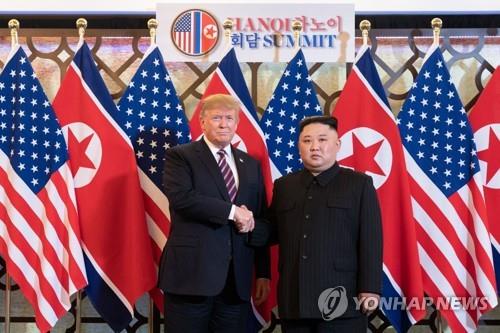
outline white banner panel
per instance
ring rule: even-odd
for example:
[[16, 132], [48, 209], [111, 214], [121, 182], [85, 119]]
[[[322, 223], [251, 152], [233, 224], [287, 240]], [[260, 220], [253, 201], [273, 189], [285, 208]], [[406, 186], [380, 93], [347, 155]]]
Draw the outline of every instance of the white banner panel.
[[[157, 7], [157, 17], [159, 24], [157, 35], [157, 42], [161, 49], [166, 61], [194, 62], [205, 61], [219, 61], [228, 49], [229, 43], [235, 47], [240, 62], [269, 62], [273, 61], [286, 62], [294, 55], [294, 37], [292, 26], [295, 19], [304, 25], [299, 41], [308, 62], [354, 62], [354, 4], [301, 3], [247, 4], [197, 3], [160, 3]], [[233, 22], [232, 34], [229, 42], [225, 40], [222, 23], [230, 18]]]

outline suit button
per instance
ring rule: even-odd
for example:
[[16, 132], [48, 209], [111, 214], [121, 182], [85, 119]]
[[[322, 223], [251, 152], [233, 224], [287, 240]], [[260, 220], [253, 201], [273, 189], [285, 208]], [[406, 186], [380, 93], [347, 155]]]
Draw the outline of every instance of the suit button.
[[305, 233], [303, 236], [304, 239], [308, 237], [307, 233], [306, 235]]
[[310, 217], [310, 215], [308, 214], [307, 215], [306, 213], [305, 218], [307, 221]]
[[312, 200], [313, 197], [310, 195], [307, 197], [307, 199]]
[[308, 258], [305, 254], [304, 256], [303, 254], [302, 259], [306, 260]]

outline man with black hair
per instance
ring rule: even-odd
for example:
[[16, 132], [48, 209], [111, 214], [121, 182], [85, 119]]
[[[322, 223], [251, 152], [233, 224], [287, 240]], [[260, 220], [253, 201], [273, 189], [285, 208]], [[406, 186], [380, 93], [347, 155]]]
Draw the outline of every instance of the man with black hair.
[[270, 212], [272, 243], [279, 243], [279, 267], [278, 304], [283, 332], [367, 332], [367, 312], [378, 306], [382, 273], [382, 237], [380, 211], [379, 205], [371, 177], [339, 166], [336, 157], [341, 144], [337, 132], [337, 119], [329, 116], [317, 116], [304, 119], [300, 124], [299, 151], [305, 168], [276, 180]]

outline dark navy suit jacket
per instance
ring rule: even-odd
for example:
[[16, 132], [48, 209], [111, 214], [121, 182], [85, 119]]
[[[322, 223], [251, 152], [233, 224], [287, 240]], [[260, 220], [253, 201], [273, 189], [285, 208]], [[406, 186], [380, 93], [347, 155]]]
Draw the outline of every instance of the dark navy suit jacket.
[[[159, 287], [166, 292], [185, 295], [215, 296], [223, 290], [231, 261], [233, 262], [234, 274], [238, 296], [243, 300], [249, 300], [251, 292], [252, 272], [255, 263], [256, 277], [269, 277], [269, 262], [268, 251], [264, 248], [255, 249], [249, 245], [252, 235], [238, 232], [233, 223], [228, 218], [232, 206], [222, 175], [215, 159], [204, 139], [172, 148], [167, 151], [164, 172], [164, 185], [170, 206], [171, 220], [170, 235], [163, 252], [159, 270]], [[235, 205], [244, 205], [253, 212], [256, 223], [264, 223], [259, 219], [264, 216], [266, 208], [266, 198], [260, 165], [257, 161], [238, 149], [232, 148], [238, 173], [239, 183]]]

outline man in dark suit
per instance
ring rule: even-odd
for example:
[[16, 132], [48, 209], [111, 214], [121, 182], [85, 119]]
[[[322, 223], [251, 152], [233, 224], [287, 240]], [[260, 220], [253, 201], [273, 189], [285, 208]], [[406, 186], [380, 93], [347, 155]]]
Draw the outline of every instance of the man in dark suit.
[[265, 249], [255, 249], [250, 246], [253, 228], [260, 219], [266, 208], [266, 200], [262, 173], [259, 163], [248, 155], [230, 145], [238, 124], [240, 107], [237, 101], [229, 95], [217, 94], [203, 99], [200, 117], [200, 123], [204, 134], [201, 140], [169, 149], [166, 154], [164, 177], [164, 185], [170, 206], [171, 220], [170, 235], [162, 255], [159, 271], [159, 286], [165, 293], [165, 325], [167, 333], [212, 332], [237, 332], [244, 330], [246, 317], [249, 312], [249, 302], [251, 291], [253, 266], [257, 277], [255, 302], [260, 303], [265, 299], [269, 291], [269, 259]]
[[305, 169], [280, 178], [275, 181], [273, 199], [270, 210], [270, 217], [274, 241], [279, 243], [279, 266], [278, 305], [283, 332], [367, 332], [366, 312], [378, 306], [381, 287], [382, 265], [382, 237], [379, 205], [371, 178], [364, 174], [340, 167], [336, 161], [336, 156], [340, 146], [337, 131], [337, 119], [327, 116], [305, 118], [300, 124], [299, 150]]

